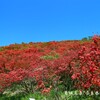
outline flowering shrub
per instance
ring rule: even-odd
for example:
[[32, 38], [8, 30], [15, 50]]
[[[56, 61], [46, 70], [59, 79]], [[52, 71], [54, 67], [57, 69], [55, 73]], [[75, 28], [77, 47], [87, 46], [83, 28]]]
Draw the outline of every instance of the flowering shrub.
[[82, 48], [83, 49], [79, 51], [77, 59], [75, 59], [72, 63], [72, 74], [73, 72], [72, 78], [73, 80], [77, 80], [75, 86], [76, 84], [76, 87], [83, 90], [84, 88], [85, 90], [88, 89], [95, 91], [97, 90], [100, 91], [100, 37], [96, 36], [94, 36], [93, 39], [93, 44], [92, 42], [91, 46], [85, 47], [87, 46], [83, 46]]

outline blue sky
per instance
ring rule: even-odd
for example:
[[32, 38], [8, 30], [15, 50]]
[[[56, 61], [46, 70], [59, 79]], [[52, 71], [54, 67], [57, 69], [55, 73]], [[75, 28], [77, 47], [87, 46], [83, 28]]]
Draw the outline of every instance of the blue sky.
[[100, 0], [0, 0], [0, 46], [3, 46], [16, 43], [20, 43], [25, 42], [25, 43], [32, 42], [37, 42], [52, 41], [56, 41], [77, 39], [81, 39], [81, 38], [93, 35], [98, 32], [99, 35], [100, 31]]

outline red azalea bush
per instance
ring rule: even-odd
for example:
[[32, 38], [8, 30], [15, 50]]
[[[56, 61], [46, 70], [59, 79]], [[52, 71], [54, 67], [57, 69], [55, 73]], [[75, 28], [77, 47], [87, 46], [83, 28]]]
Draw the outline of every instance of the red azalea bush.
[[79, 51], [78, 56], [72, 63], [72, 74], [73, 72], [72, 79], [77, 81], [76, 82], [75, 84], [77, 88], [84, 90], [84, 89], [87, 90], [100, 91], [100, 37], [96, 36], [94, 36], [93, 39], [93, 44], [92, 42], [91, 46], [85, 47], [85, 46], [81, 48], [83, 49]]
[[[39, 58], [39, 55], [35, 52], [37, 52], [37, 50], [31, 49], [23, 51], [18, 51], [18, 50], [16, 51], [12, 50], [1, 52], [0, 57], [0, 90], [3, 91], [8, 87], [15, 83], [19, 83], [24, 80], [26, 80], [32, 78], [33, 78], [34, 81], [35, 74], [36, 76], [36, 72], [37, 73], [41, 70], [35, 70], [38, 69], [38, 62], [40, 62], [38, 58]], [[27, 84], [25, 82], [21, 82], [25, 85]], [[31, 64], [31, 60], [33, 64], [32, 66], [30, 66]], [[41, 75], [39, 74], [37, 74], [37, 75]], [[35, 53], [37, 54], [34, 54]]]

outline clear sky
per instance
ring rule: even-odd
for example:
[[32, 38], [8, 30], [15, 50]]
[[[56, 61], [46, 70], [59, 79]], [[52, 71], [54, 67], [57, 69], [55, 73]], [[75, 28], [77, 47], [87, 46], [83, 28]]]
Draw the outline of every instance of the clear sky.
[[37, 42], [52, 41], [56, 41], [77, 39], [81, 39], [84, 37], [90, 36], [98, 32], [99, 35], [100, 31], [100, 0], [0, 0], [0, 46], [3, 46], [15, 43], [19, 43], [26, 42], [24, 43], [33, 42]]

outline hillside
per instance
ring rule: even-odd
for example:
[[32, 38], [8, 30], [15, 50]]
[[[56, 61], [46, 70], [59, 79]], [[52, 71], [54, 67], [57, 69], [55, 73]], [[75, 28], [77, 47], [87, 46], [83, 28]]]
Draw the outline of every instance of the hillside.
[[[12, 90], [13, 87], [15, 92], [18, 89], [15, 87], [19, 87], [20, 92], [29, 93], [34, 93], [37, 91], [39, 91], [44, 94], [47, 93], [47, 94], [52, 90], [59, 91], [63, 91], [82, 90], [87, 90], [89, 89], [95, 92], [96, 91], [100, 91], [100, 37], [96, 36], [94, 36], [92, 40], [88, 40], [84, 41], [83, 40], [63, 41], [40, 42], [36, 43], [31, 42], [28, 44], [24, 43], [20, 44], [12, 44], [8, 46], [2, 47], [0, 47], [0, 91], [2, 95], [5, 91], [9, 90], [13, 91]], [[62, 88], [59, 87], [61, 86]]]

